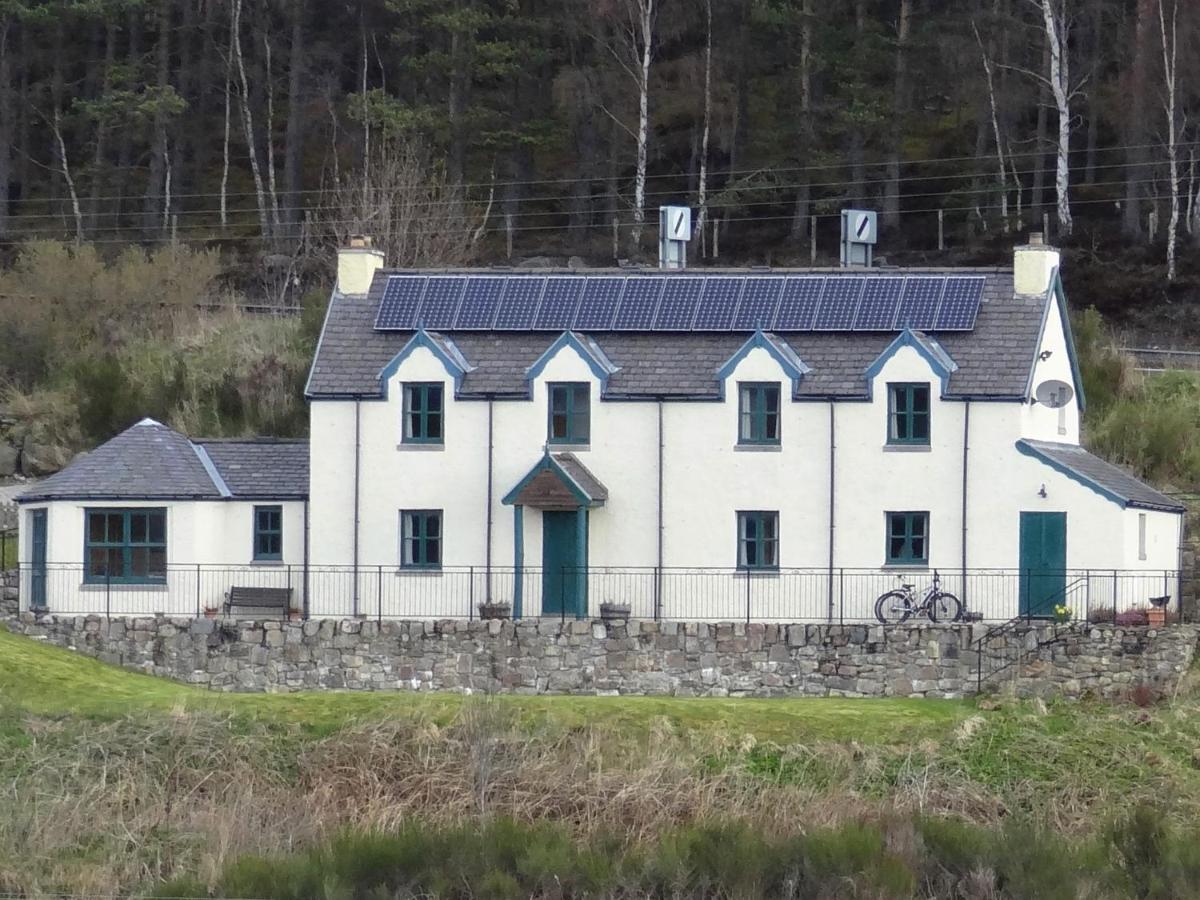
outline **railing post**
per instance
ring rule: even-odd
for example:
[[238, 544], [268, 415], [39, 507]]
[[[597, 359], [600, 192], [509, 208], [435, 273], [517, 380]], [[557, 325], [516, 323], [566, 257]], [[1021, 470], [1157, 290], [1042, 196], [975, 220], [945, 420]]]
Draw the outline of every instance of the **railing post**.
[[751, 571], [748, 567], [746, 570], [746, 623], [749, 624], [751, 615]]
[[840, 568], [838, 577], [839, 581], [839, 586], [838, 590], [839, 596], [839, 624], [844, 626], [845, 622], [844, 615], [844, 568]]
[[1118, 573], [1115, 568], [1112, 572], [1112, 592], [1113, 600], [1114, 618], [1118, 612], [1118, 598], [1119, 592], [1118, 577]]
[[475, 606], [474, 597], [474, 566], [469, 566], [469, 587], [468, 594], [469, 600], [468, 617], [468, 621], [472, 621]]
[[382, 606], [383, 584], [383, 565], [377, 566], [377, 624], [381, 625], [382, 619]]
[[106, 582], [106, 590], [105, 594], [106, 608], [105, 612], [106, 620], [111, 620], [111, 572], [106, 560], [105, 574]]
[[663, 570], [661, 566], [655, 566], [655, 596], [654, 621], [660, 621], [662, 616], [662, 604]]
[[196, 588], [195, 592], [196, 604], [196, 618], [198, 619], [202, 616], [201, 602], [201, 564], [197, 563], [195, 571], [196, 577]]

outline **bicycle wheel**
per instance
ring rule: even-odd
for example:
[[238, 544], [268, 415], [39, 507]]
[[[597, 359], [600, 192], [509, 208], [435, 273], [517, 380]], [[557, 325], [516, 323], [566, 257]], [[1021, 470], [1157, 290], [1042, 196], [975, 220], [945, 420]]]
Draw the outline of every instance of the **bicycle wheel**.
[[907, 620], [912, 614], [911, 596], [902, 591], [891, 591], [880, 596], [877, 600], [875, 606], [875, 615], [878, 621], [883, 624], [898, 624]]
[[942, 592], [930, 600], [928, 611], [929, 618], [933, 622], [956, 622], [961, 619], [963, 610], [961, 601], [955, 596], [948, 593]]

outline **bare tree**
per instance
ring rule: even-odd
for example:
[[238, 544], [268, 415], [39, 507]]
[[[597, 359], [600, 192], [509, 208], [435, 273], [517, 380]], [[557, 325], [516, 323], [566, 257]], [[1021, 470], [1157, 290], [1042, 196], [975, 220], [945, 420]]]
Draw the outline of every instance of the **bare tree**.
[[240, 37], [241, 23], [242, 0], [233, 0], [231, 7], [231, 49], [238, 73], [241, 116], [254, 183], [261, 231], [264, 237], [272, 236], [271, 223], [268, 217], [267, 203], [257, 155], [252, 113], [250, 107], [249, 84], [246, 74]]
[[903, 141], [904, 117], [908, 107], [908, 45], [911, 28], [912, 0], [900, 0], [896, 38], [894, 86], [894, 99], [892, 117], [892, 129], [883, 202], [883, 217], [886, 226], [891, 229], [899, 228], [900, 219], [901, 149]]
[[84, 239], [83, 218], [75, 183], [68, 161], [67, 149], [65, 144], [60, 125], [60, 114], [56, 107], [51, 124], [52, 131], [56, 140], [60, 170], [69, 193], [75, 225], [75, 247], [81, 246]]
[[326, 237], [337, 246], [345, 246], [351, 234], [369, 233], [390, 264], [401, 267], [464, 265], [473, 260], [477, 241], [482, 237], [490, 208], [472, 217], [461, 195], [462, 187], [451, 180], [444, 166], [435, 165], [422, 145], [383, 135], [372, 143], [371, 157], [361, 171], [335, 177], [325, 227]]
[[1167, 233], [1167, 281], [1174, 281], [1176, 274], [1177, 239], [1180, 214], [1180, 198], [1177, 137], [1177, 40], [1178, 0], [1172, 0], [1172, 9], [1169, 32], [1164, 7], [1166, 0], [1158, 0], [1158, 15], [1164, 71], [1164, 109], [1167, 121], [1167, 149], [1170, 184], [1171, 213]]
[[607, 0], [599, 5], [613, 23], [614, 39], [606, 43], [611, 54], [619, 66], [635, 83], [638, 94], [638, 124], [636, 132], [632, 131], [609, 110], [605, 110], [619, 126], [632, 134], [636, 143], [636, 162], [631, 240], [635, 249], [639, 247], [645, 216], [645, 195], [649, 117], [649, 83], [652, 59], [657, 0]]
[[704, 0], [706, 21], [706, 36], [704, 72], [703, 121], [700, 152], [698, 190], [697, 198], [699, 209], [694, 233], [699, 236], [703, 248], [703, 232], [707, 217], [707, 170], [709, 147], [712, 105], [711, 98], [712, 56], [712, 0]]
[[999, 122], [998, 107], [991, 58], [983, 43], [976, 23], [972, 19], [972, 28], [981, 52], [989, 98], [991, 122], [996, 147], [997, 163], [997, 180], [1000, 198], [1002, 227], [1006, 234], [1009, 229], [1008, 195], [1004, 143]]
[[1070, 207], [1070, 181], [1069, 158], [1072, 123], [1070, 106], [1075, 93], [1070, 82], [1069, 38], [1070, 21], [1067, 11], [1068, 0], [1027, 0], [1040, 8], [1049, 54], [1049, 66], [1047, 75], [1043, 76], [1053, 96], [1058, 116], [1058, 127], [1056, 177], [1056, 191], [1059, 235], [1069, 237], [1073, 231], [1073, 219]]

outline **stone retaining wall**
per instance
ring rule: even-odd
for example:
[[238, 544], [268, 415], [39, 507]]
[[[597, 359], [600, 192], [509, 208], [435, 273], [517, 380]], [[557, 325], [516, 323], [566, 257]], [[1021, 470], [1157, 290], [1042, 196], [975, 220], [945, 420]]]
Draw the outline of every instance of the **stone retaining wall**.
[[[151, 618], [55, 617], [23, 613], [8, 620], [9, 629], [133, 669], [223, 691], [287, 691], [307, 689], [402, 690], [701, 696], [963, 696], [976, 690], [980, 654], [972, 647], [984, 630], [971, 625], [845, 626], [573, 621], [345, 621], [267, 622]], [[1193, 625], [1157, 629], [1099, 626], [1059, 628], [1047, 625], [995, 637], [982, 653], [986, 685], [1013, 683], [1022, 694], [1116, 696], [1143, 682], [1168, 691], [1190, 666], [1200, 630]]]

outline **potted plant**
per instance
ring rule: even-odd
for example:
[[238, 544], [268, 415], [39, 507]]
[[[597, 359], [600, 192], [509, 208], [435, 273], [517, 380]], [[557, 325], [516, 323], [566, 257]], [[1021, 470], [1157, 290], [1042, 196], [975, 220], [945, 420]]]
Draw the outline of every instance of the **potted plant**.
[[302, 617], [302, 610], [293, 607], [288, 609], [288, 619], [291, 621], [299, 621]]
[[631, 608], [629, 604], [624, 604], [613, 602], [602, 602], [600, 605], [600, 615], [603, 620], [626, 620], [630, 618], [631, 612]]
[[215, 606], [208, 606], [204, 608], [204, 617], [211, 619], [215, 619], [219, 612], [219, 608]]
[[1056, 624], [1065, 625], [1071, 622], [1073, 615], [1071, 608], [1063, 604], [1057, 604], [1054, 608], [1054, 619]]
[[511, 604], [500, 601], [486, 601], [479, 604], [479, 610], [480, 618], [484, 620], [503, 619], [510, 618], [512, 610]]
[[1166, 621], [1166, 607], [1170, 600], [1169, 596], [1153, 597], [1149, 600], [1151, 605], [1147, 612], [1148, 621], [1150, 626], [1155, 627], [1161, 627], [1165, 625]]
[[1117, 614], [1114, 619], [1114, 625], [1121, 627], [1143, 627], [1149, 624], [1149, 617], [1146, 609], [1134, 608], [1130, 608]]

